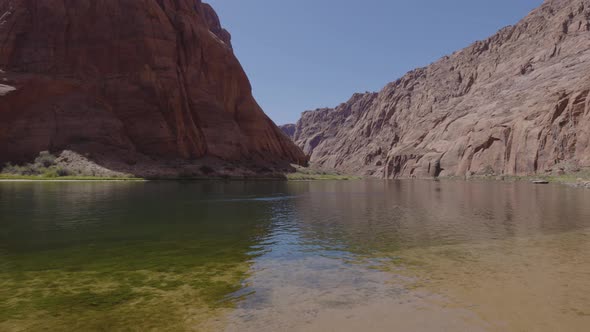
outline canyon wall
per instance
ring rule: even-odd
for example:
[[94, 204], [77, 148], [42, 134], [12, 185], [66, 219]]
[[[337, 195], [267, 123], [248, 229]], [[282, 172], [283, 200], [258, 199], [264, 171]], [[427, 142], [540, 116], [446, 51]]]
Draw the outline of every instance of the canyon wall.
[[57, 151], [67, 149], [84, 154], [116, 159], [143, 156], [156, 160], [173, 159], [190, 160], [209, 157], [231, 162], [274, 163], [306, 163], [306, 157], [275, 125], [263, 112], [252, 95], [250, 83], [232, 49], [230, 33], [223, 29], [214, 10], [199, 0], [46, 0], [40, 1], [18, 0], [0, 0], [0, 162], [22, 162], [30, 160], [42, 150]]
[[565, 168], [590, 167], [590, 0], [548, 0], [516, 25], [504, 28], [493, 36], [443, 58], [427, 67], [414, 70], [377, 93], [356, 94], [338, 107], [305, 112], [290, 137], [311, 157], [312, 166], [350, 173], [385, 178], [482, 175], [521, 175], [550, 172]]

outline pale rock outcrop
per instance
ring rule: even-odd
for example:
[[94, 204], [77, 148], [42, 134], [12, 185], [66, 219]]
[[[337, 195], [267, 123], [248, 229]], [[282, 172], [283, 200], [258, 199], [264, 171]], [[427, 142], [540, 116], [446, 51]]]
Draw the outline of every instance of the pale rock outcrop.
[[356, 94], [347, 102], [333, 109], [322, 109], [304, 113], [297, 124], [293, 139], [310, 157], [313, 165], [349, 173], [388, 178], [506, 174], [519, 175], [548, 172], [564, 164], [590, 168], [590, 0], [548, 0], [519, 23], [501, 30], [493, 36], [443, 58], [427, 67], [414, 70], [377, 93]]

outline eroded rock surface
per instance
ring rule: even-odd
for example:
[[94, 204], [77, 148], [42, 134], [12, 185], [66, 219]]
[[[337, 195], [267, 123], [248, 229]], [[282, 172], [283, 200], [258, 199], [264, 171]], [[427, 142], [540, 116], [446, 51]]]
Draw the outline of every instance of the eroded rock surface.
[[294, 124], [287, 124], [285, 125], [278, 126], [288, 137], [292, 139], [295, 133], [296, 129], [296, 125]]
[[252, 96], [250, 83], [232, 50], [230, 33], [223, 29], [214, 10], [199, 0], [78, 0], [74, 1], [58, 0], [29, 1], [23, 0], [0, 0], [0, 140], [0, 162], [19, 162], [29, 160], [44, 150], [57, 151], [66, 149], [107, 159], [128, 160], [130, 165], [145, 156], [160, 160], [211, 158], [233, 162], [245, 161], [256, 164], [305, 163], [306, 157], [263, 112]]
[[333, 109], [321, 109], [304, 113], [292, 136], [295, 141], [310, 157], [313, 165], [351, 173], [389, 178], [402, 177], [462, 176], [476, 174], [527, 174], [548, 172], [561, 165], [567, 164], [576, 167], [590, 167], [590, 0], [549, 0], [517, 24], [503, 29], [493, 36], [446, 57], [427, 67], [414, 70], [377, 93], [356, 94], [348, 101]]

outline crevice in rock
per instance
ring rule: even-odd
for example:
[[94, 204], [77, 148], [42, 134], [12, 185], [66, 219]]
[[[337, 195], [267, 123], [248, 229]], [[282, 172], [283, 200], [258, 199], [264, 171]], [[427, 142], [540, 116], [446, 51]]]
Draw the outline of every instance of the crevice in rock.
[[421, 136], [417, 138], [413, 145], [415, 147], [419, 146], [424, 140], [427, 137], [428, 133], [425, 133], [421, 134]]
[[560, 117], [566, 109], [569, 103], [569, 97], [568, 99], [566, 94], [562, 98], [555, 107], [555, 109], [552, 115], [551, 121], [549, 122], [553, 123], [557, 120], [556, 119]]
[[556, 56], [557, 54], [558, 48], [556, 43], [553, 48], [553, 50], [550, 56], [550, 58], [552, 58]]
[[441, 162], [442, 161], [438, 160], [435, 162], [434, 169], [434, 177], [437, 178], [439, 177], [444, 170], [441, 166]]
[[590, 93], [590, 90], [583, 90], [585, 91], [580, 92], [575, 98], [573, 103], [572, 104], [573, 106], [584, 103]]
[[72, 19], [70, 13], [70, 8], [71, 8], [70, 4], [68, 0], [64, 0], [64, 7], [66, 18], [66, 20], [64, 32], [64, 56], [67, 58], [69, 54], [70, 50], [70, 39], [71, 31]]
[[445, 121], [449, 116], [449, 114], [446, 114], [439, 118], [436, 118], [433, 122], [433, 126], [431, 127], [435, 128], [439, 126], [438, 125]]
[[521, 66], [520, 73], [523, 76], [532, 73], [534, 70], [533, 61], [534, 59], [530, 58], [525, 64]]
[[513, 132], [512, 128], [506, 128], [505, 131], [505, 140], [506, 144], [505, 153], [505, 163], [507, 163], [510, 161], [512, 149], [513, 141]]
[[496, 141], [500, 141], [500, 139], [490, 136], [486, 142], [478, 146], [474, 149], [474, 154], [476, 154], [481, 151], [483, 150], [484, 151], [490, 148]]

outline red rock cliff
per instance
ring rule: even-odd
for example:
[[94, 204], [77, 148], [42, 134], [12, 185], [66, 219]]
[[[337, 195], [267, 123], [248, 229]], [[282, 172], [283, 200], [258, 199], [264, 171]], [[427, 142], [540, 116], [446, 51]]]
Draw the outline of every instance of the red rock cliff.
[[263, 112], [252, 96], [250, 83], [232, 50], [230, 34], [222, 28], [214, 9], [198, 0], [34, 0], [0, 0], [0, 139], [0, 161], [23, 161], [33, 158], [39, 151], [69, 149], [80, 152], [97, 151], [117, 157], [137, 153], [159, 158], [191, 159], [209, 156], [231, 161], [249, 160], [271, 162], [305, 162], [306, 157], [274, 124]]

